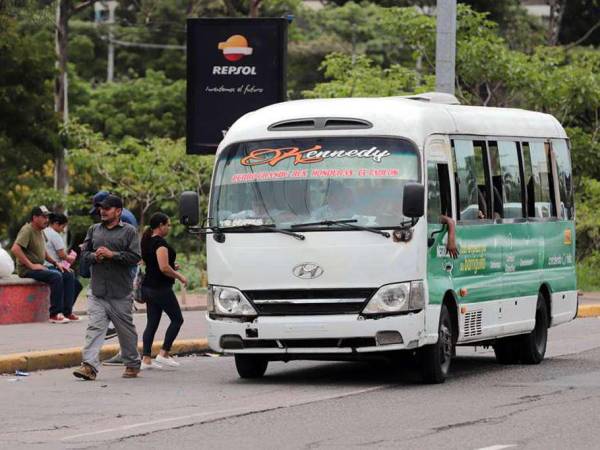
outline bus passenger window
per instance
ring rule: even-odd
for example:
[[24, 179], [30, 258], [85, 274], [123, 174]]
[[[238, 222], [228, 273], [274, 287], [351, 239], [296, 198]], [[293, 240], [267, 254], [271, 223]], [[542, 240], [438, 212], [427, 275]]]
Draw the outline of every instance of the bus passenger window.
[[[498, 157], [500, 168], [500, 179], [499, 181], [501, 185], [500, 192], [502, 196], [502, 217], [507, 218], [523, 218], [523, 210], [521, 180], [517, 146], [516, 142], [504, 141], [497, 142]], [[494, 178], [494, 188], [496, 188], [496, 181]]]
[[427, 218], [429, 223], [439, 223], [441, 214], [452, 218], [451, 210], [450, 191], [448, 165], [430, 161], [428, 164], [428, 199]]
[[573, 188], [572, 181], [572, 170], [569, 151], [565, 140], [555, 139], [552, 142], [552, 149], [554, 153], [557, 166], [558, 181], [560, 200], [560, 206], [558, 209], [558, 217], [564, 220], [569, 220], [573, 219], [574, 215]]
[[553, 214], [553, 209], [551, 191], [551, 182], [549, 168], [549, 163], [544, 143], [542, 142], [530, 142], [528, 146], [530, 155], [531, 178], [528, 183], [529, 205], [533, 204], [533, 210], [529, 209], [529, 217], [544, 218], [550, 218]]
[[489, 203], [487, 186], [484, 168], [485, 155], [484, 150], [485, 142], [479, 141], [474, 142], [469, 140], [452, 140], [455, 174], [458, 220], [476, 220], [489, 218]]

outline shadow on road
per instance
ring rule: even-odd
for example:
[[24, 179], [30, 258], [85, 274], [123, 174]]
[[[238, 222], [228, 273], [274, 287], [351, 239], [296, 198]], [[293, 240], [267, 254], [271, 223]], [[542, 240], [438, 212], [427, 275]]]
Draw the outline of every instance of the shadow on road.
[[[268, 385], [290, 384], [301, 385], [330, 384], [352, 386], [395, 384], [407, 386], [421, 385], [421, 379], [416, 358], [412, 357], [405, 357], [391, 362], [381, 360], [371, 361], [311, 362], [309, 367], [305, 367], [306, 362], [291, 361], [287, 363], [279, 362], [270, 362], [266, 374], [263, 378], [254, 380], [248, 379], [240, 379], [233, 381], [237, 383]], [[499, 365], [493, 356], [459, 356], [453, 359], [449, 381], [455, 378], [476, 375], [480, 376], [484, 373], [506, 370], [508, 366]], [[299, 368], [297, 364], [304, 364]]]

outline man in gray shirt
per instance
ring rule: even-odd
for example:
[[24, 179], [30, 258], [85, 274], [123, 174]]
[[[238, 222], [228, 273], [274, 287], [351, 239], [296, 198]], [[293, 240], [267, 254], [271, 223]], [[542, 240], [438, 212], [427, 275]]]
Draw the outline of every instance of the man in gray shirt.
[[121, 354], [126, 367], [123, 378], [136, 378], [139, 372], [140, 358], [137, 349], [137, 335], [132, 315], [132, 278], [130, 272], [131, 266], [137, 264], [141, 258], [140, 243], [136, 228], [121, 221], [123, 205], [120, 198], [110, 194], [100, 205], [101, 223], [92, 225], [88, 231], [84, 242], [82, 258], [91, 265], [90, 293], [88, 297], [88, 312], [89, 320], [83, 352], [83, 365], [74, 371], [74, 376], [87, 380], [94, 380], [100, 366], [99, 355], [110, 320], [115, 326], [121, 348]]

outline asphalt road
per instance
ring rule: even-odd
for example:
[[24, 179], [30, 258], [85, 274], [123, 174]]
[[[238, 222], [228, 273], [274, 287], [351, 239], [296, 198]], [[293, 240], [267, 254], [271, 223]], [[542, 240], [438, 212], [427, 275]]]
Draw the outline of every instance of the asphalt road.
[[256, 381], [239, 380], [231, 357], [182, 357], [182, 367], [175, 371], [146, 372], [142, 378], [135, 380], [121, 379], [121, 368], [105, 368], [95, 382], [77, 381], [67, 369], [34, 373], [18, 382], [12, 377], [0, 376], [0, 447], [5, 448], [216, 448], [337, 448], [360, 447], [414, 449], [492, 449], [515, 448], [540, 449], [599, 448], [598, 415], [600, 408], [600, 318], [578, 320], [551, 330], [547, 359], [539, 366], [500, 366], [489, 351], [461, 349], [453, 364], [451, 376], [444, 385], [420, 386], [415, 369], [363, 363], [330, 363], [310, 362], [272, 363], [263, 379]]

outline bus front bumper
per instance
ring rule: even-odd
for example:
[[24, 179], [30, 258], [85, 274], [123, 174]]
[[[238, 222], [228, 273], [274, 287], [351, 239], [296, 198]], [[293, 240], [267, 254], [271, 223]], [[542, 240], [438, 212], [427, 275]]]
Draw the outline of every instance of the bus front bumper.
[[216, 352], [232, 354], [344, 354], [405, 350], [412, 349], [436, 342], [438, 336], [425, 333], [425, 311], [372, 319], [351, 315], [285, 316], [259, 316], [251, 322], [242, 322], [231, 319], [213, 319], [208, 316], [208, 340], [210, 348]]

